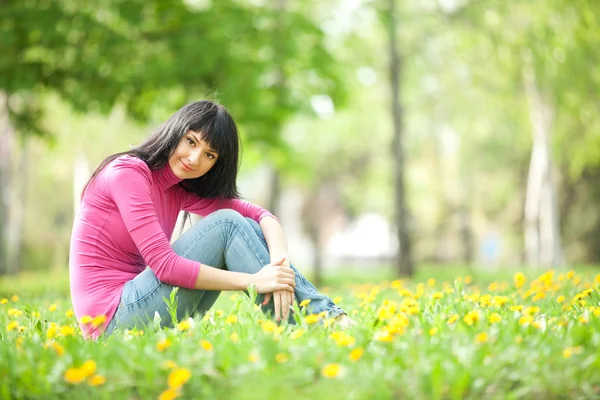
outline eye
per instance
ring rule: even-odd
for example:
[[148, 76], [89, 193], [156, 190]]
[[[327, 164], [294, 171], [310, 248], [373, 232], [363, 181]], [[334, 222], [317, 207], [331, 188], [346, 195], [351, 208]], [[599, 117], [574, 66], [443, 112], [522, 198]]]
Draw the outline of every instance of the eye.
[[187, 138], [188, 143], [193, 146], [195, 146], [195, 142], [189, 138]]
[[207, 152], [208, 153], [205, 153], [209, 159], [213, 159], [216, 157], [212, 154]]

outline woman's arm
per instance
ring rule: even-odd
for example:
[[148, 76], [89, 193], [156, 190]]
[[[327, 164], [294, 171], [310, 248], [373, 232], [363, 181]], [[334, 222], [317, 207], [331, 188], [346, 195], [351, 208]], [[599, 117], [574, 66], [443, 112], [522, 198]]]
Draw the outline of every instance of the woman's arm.
[[258, 293], [262, 294], [280, 291], [285, 291], [293, 293], [295, 285], [293, 272], [290, 268], [275, 264], [280, 260], [276, 260], [262, 268], [259, 272], [252, 274], [223, 270], [203, 264], [198, 274], [195, 286], [195, 289], [215, 290], [247, 290], [249, 285], [254, 284]]
[[286, 256], [286, 260], [282, 264], [288, 266], [290, 265], [288, 253], [287, 241], [283, 230], [278, 220], [273, 217], [267, 216], [260, 219], [260, 225], [267, 243], [270, 255], [271, 262]]

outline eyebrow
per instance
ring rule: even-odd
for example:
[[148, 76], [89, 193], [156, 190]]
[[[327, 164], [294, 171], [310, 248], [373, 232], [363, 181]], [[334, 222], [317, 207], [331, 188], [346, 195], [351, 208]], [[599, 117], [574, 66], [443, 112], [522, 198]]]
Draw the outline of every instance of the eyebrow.
[[[191, 131], [189, 132], [188, 132], [195, 140], [198, 144], [201, 139], [202, 138], [197, 137], [196, 134]], [[211, 152], [217, 154], [219, 153], [211, 147], [210, 149], [209, 147], [209, 152]]]

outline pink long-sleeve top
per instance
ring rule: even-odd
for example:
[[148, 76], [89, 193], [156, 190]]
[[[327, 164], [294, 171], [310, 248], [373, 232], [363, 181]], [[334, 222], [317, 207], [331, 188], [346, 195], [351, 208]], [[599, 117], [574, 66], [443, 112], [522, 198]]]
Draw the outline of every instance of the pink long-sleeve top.
[[[70, 245], [70, 287], [74, 310], [85, 338], [97, 338], [104, 330], [113, 317], [119, 304], [124, 285], [149, 266], [160, 281], [176, 286], [194, 288], [201, 264], [177, 255], [172, 248], [169, 241], [181, 210], [205, 216], [219, 209], [230, 208], [259, 222], [264, 216], [271, 216], [270, 212], [250, 203], [238, 199], [222, 200], [202, 198], [187, 192], [178, 183], [182, 181], [172, 172], [168, 162], [163, 168], [151, 171], [144, 161], [132, 156], [122, 156], [109, 163], [97, 176], [87, 189], [75, 218]], [[100, 317], [94, 322], [88, 322], [89, 318]]]

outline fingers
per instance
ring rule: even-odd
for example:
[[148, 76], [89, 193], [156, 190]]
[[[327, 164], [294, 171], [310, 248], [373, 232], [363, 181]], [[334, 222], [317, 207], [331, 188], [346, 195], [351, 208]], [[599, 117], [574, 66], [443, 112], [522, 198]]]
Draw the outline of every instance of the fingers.
[[292, 293], [286, 292], [287, 296], [287, 299], [285, 309], [285, 315], [284, 317], [287, 322], [288, 318], [292, 311], [291, 310], [292, 305], [293, 307], [294, 297], [294, 293]]
[[272, 296], [272, 293], [267, 293], [266, 295], [265, 293], [264, 299], [262, 303], [262, 305], [267, 305], [270, 300]]
[[281, 293], [277, 292], [273, 294], [274, 302], [275, 318], [278, 322], [280, 320], [281, 314]]

